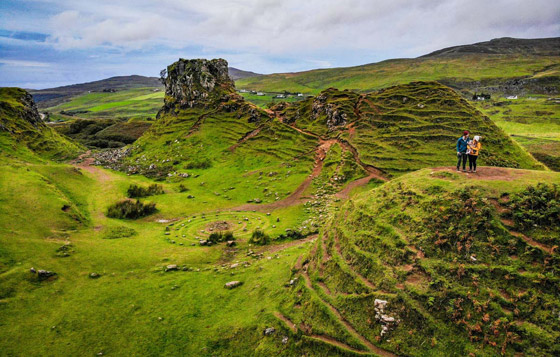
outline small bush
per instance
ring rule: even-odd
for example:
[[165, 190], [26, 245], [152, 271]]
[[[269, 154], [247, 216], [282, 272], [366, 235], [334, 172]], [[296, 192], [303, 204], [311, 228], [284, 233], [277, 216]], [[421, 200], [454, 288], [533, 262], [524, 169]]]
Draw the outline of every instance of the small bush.
[[151, 185], [147, 188], [133, 184], [128, 188], [127, 192], [127, 196], [131, 198], [145, 197], [155, 195], [162, 194], [164, 193], [163, 188], [161, 185], [153, 184]]
[[249, 243], [259, 245], [266, 245], [270, 243], [271, 238], [263, 231], [259, 229], [257, 229], [252, 232], [252, 235], [249, 241]]
[[211, 167], [212, 165], [211, 161], [207, 158], [197, 158], [187, 163], [186, 166], [187, 169], [206, 169]]
[[523, 191], [511, 197], [510, 206], [516, 227], [521, 228], [525, 230], [530, 229], [535, 225], [543, 227], [558, 227], [560, 224], [560, 191], [557, 184], [549, 184], [540, 183], [536, 186], [529, 186]]
[[155, 203], [148, 203], [144, 204], [138, 200], [134, 201], [130, 200], [124, 200], [111, 205], [108, 209], [107, 213], [107, 217], [113, 218], [124, 219], [134, 219], [146, 216], [156, 212], [156, 207]]
[[182, 184], [181, 183], [178, 187], [179, 192], [185, 192], [189, 191], [189, 188]]
[[113, 239], [126, 238], [131, 237], [137, 234], [137, 232], [133, 229], [128, 227], [122, 226], [116, 226], [118, 227], [113, 227], [107, 230], [102, 238], [107, 239]]
[[235, 239], [232, 232], [230, 231], [222, 231], [218, 232], [212, 232], [207, 240], [215, 244], [216, 243], [227, 241], [235, 240]]

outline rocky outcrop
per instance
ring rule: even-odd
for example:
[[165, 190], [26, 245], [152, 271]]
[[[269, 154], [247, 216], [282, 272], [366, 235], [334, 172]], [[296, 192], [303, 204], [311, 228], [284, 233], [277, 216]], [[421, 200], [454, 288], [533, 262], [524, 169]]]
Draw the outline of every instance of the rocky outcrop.
[[25, 90], [17, 88], [4, 88], [3, 90], [9, 93], [0, 93], [0, 96], [11, 96], [17, 100], [17, 106], [10, 102], [0, 100], [0, 113], [2, 113], [2, 119], [0, 119], [0, 129], [11, 133], [15, 133], [21, 130], [21, 125], [17, 125], [17, 122], [8, 119], [8, 117], [17, 118], [32, 125], [36, 129], [42, 129], [46, 127], [39, 114], [32, 96]]
[[178, 105], [182, 108], [205, 107], [221, 102], [227, 102], [232, 95], [236, 97], [234, 83], [228, 73], [228, 64], [226, 60], [222, 59], [215, 59], [211, 60], [201, 59], [181, 59], [167, 67], [167, 75], [164, 79], [165, 87], [165, 106], [169, 108]]
[[322, 115], [326, 115], [326, 124], [330, 131], [337, 127], [347, 125], [348, 115], [342, 112], [334, 103], [328, 103], [328, 96], [324, 93], [320, 94], [322, 95], [317, 96], [314, 100], [312, 104], [312, 117], [314, 120], [318, 118]]

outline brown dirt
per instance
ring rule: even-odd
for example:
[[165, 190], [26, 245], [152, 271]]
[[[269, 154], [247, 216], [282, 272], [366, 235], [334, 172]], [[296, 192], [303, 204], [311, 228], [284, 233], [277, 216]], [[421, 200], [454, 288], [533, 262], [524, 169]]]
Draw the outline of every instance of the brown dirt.
[[298, 204], [304, 203], [308, 200], [302, 198], [304, 192], [310, 185], [313, 179], [321, 173], [323, 165], [323, 161], [329, 148], [337, 140], [320, 140], [319, 144], [315, 150], [315, 164], [312, 172], [291, 195], [284, 199], [266, 204], [246, 204], [233, 208], [234, 211], [246, 211], [250, 210], [265, 211], [281, 208], [289, 207]]
[[289, 329], [294, 333], [297, 333], [297, 326], [289, 319], [285, 316], [279, 312], [274, 312], [274, 315], [279, 319], [284, 322]]
[[80, 169], [87, 171], [97, 177], [100, 182], [106, 182], [111, 180], [110, 174], [109, 176], [106, 171], [92, 164], [95, 160], [91, 155], [91, 151], [89, 150], [81, 155], [76, 159], [69, 163]]
[[236, 148], [244, 143], [248, 140], [254, 137], [260, 133], [264, 127], [265, 126], [259, 126], [259, 127], [252, 131], [248, 133], [243, 137], [235, 144], [228, 148], [228, 150], [232, 152], [235, 151]]
[[352, 351], [353, 353], [358, 354], [371, 355], [371, 352], [356, 349], [333, 338], [329, 336], [323, 335], [318, 335], [314, 334], [309, 336], [308, 337], [312, 339], [318, 340], [327, 344], [333, 345], [343, 349]]
[[484, 166], [482, 167], [478, 167], [476, 173], [461, 172], [457, 172], [455, 167], [440, 167], [432, 168], [432, 171], [438, 172], [439, 171], [443, 171], [456, 173], [464, 175], [468, 178], [478, 180], [491, 180], [512, 181], [520, 179], [526, 174], [523, 170], [506, 168], [498, 167]]
[[309, 236], [302, 239], [290, 241], [285, 243], [269, 246], [270, 247], [262, 252], [273, 253], [274, 253], [291, 247], [301, 245], [315, 240], [318, 236], [319, 235], [315, 234]]
[[538, 242], [522, 233], [510, 230], [510, 234], [517, 237], [522, 239], [529, 245], [542, 250], [549, 254], [552, 254], [554, 250], [554, 247], [550, 247], [542, 243]]
[[[355, 337], [371, 351], [381, 356], [396, 356], [390, 352], [380, 348], [374, 345], [357, 331], [354, 328], [342, 315], [335, 307], [326, 301], [319, 297], [324, 305], [336, 316], [340, 323], [344, 326], [348, 333]], [[310, 279], [305, 269], [301, 274], [304, 278], [306, 286], [311, 290], [314, 290]]]
[[430, 281], [429, 277], [425, 274], [421, 272], [416, 272], [414, 273], [409, 275], [406, 279], [406, 284], [417, 285], [421, 285], [425, 284], [429, 281]]

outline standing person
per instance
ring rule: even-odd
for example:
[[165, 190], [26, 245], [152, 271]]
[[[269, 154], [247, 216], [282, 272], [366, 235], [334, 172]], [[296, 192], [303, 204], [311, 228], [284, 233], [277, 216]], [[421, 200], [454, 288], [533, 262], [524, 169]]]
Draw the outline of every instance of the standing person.
[[476, 162], [481, 148], [480, 138], [481, 137], [477, 135], [476, 137], [475, 135], [473, 140], [469, 145], [470, 152], [468, 156], [469, 162], [469, 171], [471, 171], [475, 173], [477, 172], [477, 166]]
[[457, 171], [460, 171], [461, 161], [462, 163], [462, 167], [464, 172], [466, 172], [467, 152], [468, 147], [468, 143], [469, 131], [464, 131], [463, 136], [458, 139], [456, 145], [458, 161], [457, 162]]

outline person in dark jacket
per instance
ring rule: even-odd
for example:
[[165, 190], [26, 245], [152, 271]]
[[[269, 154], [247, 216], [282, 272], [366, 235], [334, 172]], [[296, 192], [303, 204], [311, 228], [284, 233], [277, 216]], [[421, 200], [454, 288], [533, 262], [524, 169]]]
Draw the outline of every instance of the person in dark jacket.
[[458, 162], [457, 160], [457, 171], [460, 171], [461, 161], [462, 163], [462, 168], [465, 173], [466, 171], [466, 165], [468, 156], [467, 153], [468, 145], [469, 131], [464, 131], [463, 136], [458, 139], [457, 142], [456, 146]]

